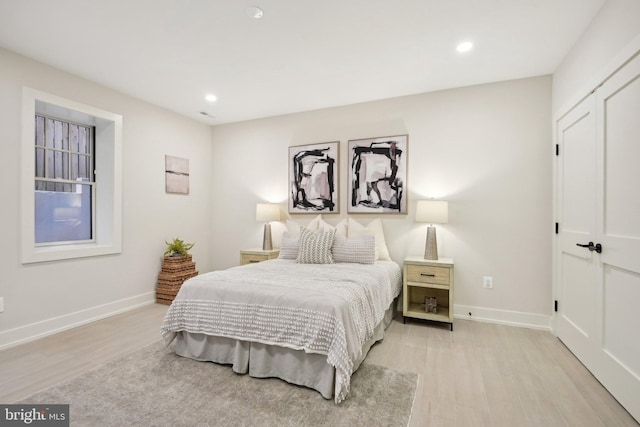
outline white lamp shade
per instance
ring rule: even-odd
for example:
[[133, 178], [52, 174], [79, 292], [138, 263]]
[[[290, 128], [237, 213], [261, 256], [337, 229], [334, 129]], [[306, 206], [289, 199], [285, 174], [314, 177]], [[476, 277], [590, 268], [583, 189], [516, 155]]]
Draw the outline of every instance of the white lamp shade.
[[260, 222], [279, 221], [280, 219], [280, 206], [276, 204], [262, 203], [258, 203], [256, 207], [256, 221]]
[[417, 202], [416, 218], [414, 219], [418, 222], [437, 223], [448, 223], [448, 201], [422, 200]]

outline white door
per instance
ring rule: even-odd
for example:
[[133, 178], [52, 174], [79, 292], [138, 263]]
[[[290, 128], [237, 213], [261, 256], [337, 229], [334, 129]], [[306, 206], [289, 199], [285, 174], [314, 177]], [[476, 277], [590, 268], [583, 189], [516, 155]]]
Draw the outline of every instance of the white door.
[[597, 115], [602, 124], [598, 131], [598, 194], [597, 241], [604, 247], [599, 257], [598, 280], [601, 284], [596, 297], [598, 304], [596, 312], [603, 316], [599, 320], [599, 345], [600, 350], [597, 377], [617, 399], [636, 419], [640, 421], [640, 56], [635, 59], [603, 84], [597, 92]]
[[557, 218], [560, 224], [556, 254], [556, 296], [558, 300], [558, 312], [556, 318], [556, 334], [635, 419], [640, 421], [640, 55], [615, 74], [579, 105], [556, 123], [557, 139], [560, 150], [557, 166]]
[[595, 241], [596, 173], [596, 100], [593, 94], [576, 107], [559, 121], [557, 127], [557, 141], [560, 153], [558, 158], [557, 179], [559, 234], [557, 267], [558, 279], [558, 311], [556, 319], [556, 331], [558, 336], [577, 357], [588, 367], [593, 365], [597, 356], [597, 348], [595, 347], [597, 327], [594, 315], [596, 304], [596, 267], [595, 252], [577, 245]]

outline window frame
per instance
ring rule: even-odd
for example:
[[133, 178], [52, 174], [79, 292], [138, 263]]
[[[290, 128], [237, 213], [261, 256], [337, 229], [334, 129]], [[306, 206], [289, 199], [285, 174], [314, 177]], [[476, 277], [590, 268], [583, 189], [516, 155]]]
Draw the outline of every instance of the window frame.
[[[20, 188], [20, 208], [21, 252], [23, 264], [114, 254], [122, 253], [122, 116], [94, 107], [27, 87], [23, 87]], [[94, 134], [94, 181], [100, 181], [100, 191], [95, 192], [94, 205], [95, 224], [92, 241], [72, 242], [63, 242], [44, 245], [35, 243], [35, 129], [34, 122], [36, 114], [55, 117], [59, 119], [95, 127]]]

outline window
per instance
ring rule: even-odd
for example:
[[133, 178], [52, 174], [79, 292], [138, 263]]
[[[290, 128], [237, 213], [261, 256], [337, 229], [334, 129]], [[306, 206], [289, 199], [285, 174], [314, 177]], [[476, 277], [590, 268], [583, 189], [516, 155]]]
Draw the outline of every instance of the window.
[[94, 210], [92, 206], [96, 189], [93, 170], [93, 141], [94, 127], [36, 114], [35, 123], [35, 244], [44, 244], [93, 241]]
[[121, 253], [122, 205], [122, 116], [60, 97], [24, 87], [23, 94], [21, 163], [21, 222], [22, 262], [27, 263]]

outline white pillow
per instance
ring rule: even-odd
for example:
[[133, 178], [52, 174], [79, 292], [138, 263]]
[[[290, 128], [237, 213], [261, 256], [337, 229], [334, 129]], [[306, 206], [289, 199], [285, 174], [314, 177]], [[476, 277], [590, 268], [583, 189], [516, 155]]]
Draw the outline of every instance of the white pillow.
[[348, 225], [347, 219], [342, 219], [336, 226], [336, 236], [341, 236], [345, 238], [347, 238], [347, 229], [348, 231], [347, 223]]
[[300, 235], [300, 231], [301, 225], [296, 222], [292, 220], [288, 219], [286, 222], [287, 232], [292, 235], [294, 236], [298, 236]]
[[[321, 215], [318, 215], [308, 223], [306, 227], [308, 230], [315, 232], [319, 230], [321, 224], [325, 224], [330, 227], [332, 227], [321, 219]], [[286, 223], [288, 232], [293, 235], [298, 236], [300, 235], [300, 231], [303, 226], [295, 221], [291, 220], [287, 220]]]
[[278, 258], [283, 259], [297, 259], [298, 254], [299, 250], [299, 236], [294, 235], [286, 231], [282, 234], [282, 239]]
[[318, 231], [324, 232], [332, 230], [336, 230], [336, 227], [333, 226], [324, 221], [325, 220], [320, 219], [318, 226]]
[[371, 235], [364, 235], [350, 238], [346, 238], [336, 234], [331, 251], [334, 262], [354, 263], [365, 264], [374, 264], [376, 261], [376, 251], [375, 236]]
[[302, 226], [300, 236], [300, 247], [296, 261], [297, 263], [312, 264], [333, 264], [334, 262], [331, 253], [331, 249], [336, 231], [334, 227], [331, 231], [315, 233]]
[[[329, 224], [321, 218], [321, 215], [318, 215], [305, 227], [311, 231], [316, 232], [320, 231], [325, 232], [336, 228], [336, 234], [341, 235], [346, 238], [347, 236], [347, 219], [342, 219], [335, 227]], [[286, 225], [288, 233], [293, 236], [300, 236], [300, 230], [303, 226], [295, 221], [291, 220], [287, 220]]]
[[376, 244], [376, 260], [382, 260], [389, 261], [391, 260], [385, 239], [384, 232], [380, 218], [374, 220], [365, 227], [350, 217], [348, 220], [348, 237], [350, 238], [365, 235], [374, 235]]
[[324, 222], [321, 217], [321, 215], [317, 215], [316, 217], [307, 224], [306, 228], [311, 231], [314, 232], [321, 230], [321, 226]]

